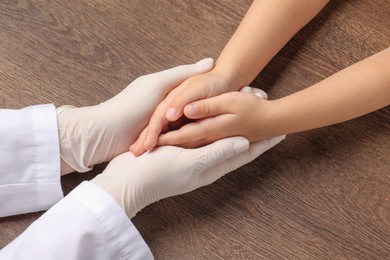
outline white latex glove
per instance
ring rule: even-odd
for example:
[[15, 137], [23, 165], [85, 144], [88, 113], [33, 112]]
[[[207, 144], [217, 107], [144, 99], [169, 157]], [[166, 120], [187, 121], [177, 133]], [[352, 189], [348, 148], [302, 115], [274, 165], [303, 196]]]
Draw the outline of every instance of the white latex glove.
[[264, 99], [268, 99], [268, 97], [267, 93], [262, 90], [257, 88], [253, 88], [248, 86], [246, 86], [242, 88], [241, 87], [240, 92], [245, 93], [251, 93], [259, 97], [260, 98]]
[[211, 70], [214, 64], [212, 59], [208, 58], [191, 65], [184, 65], [149, 75], [139, 77], [120, 93], [109, 100], [96, 106], [76, 108], [68, 106], [57, 108], [59, 129], [61, 157], [62, 161], [72, 168], [62, 169], [62, 174], [68, 173], [74, 170], [81, 172], [89, 171], [93, 165], [111, 160], [114, 157], [128, 150], [128, 148], [140, 134], [141, 130], [145, 128], [153, 112], [157, 106], [172, 89], [188, 78]]
[[167, 146], [159, 147], [138, 157], [129, 152], [120, 155], [111, 161], [103, 173], [97, 176], [91, 181], [111, 195], [126, 212], [130, 218], [147, 205], [164, 198], [189, 192], [200, 187], [210, 184], [229, 172], [251, 161], [267, 150], [279, 143], [286, 136], [282, 136], [250, 144], [244, 137], [233, 137], [220, 140], [206, 146], [195, 149], [188, 149], [171, 146]]

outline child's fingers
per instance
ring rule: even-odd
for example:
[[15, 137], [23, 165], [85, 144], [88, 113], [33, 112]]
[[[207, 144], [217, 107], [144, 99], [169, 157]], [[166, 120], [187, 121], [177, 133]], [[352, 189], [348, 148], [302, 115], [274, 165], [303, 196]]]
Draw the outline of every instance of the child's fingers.
[[218, 115], [231, 112], [229, 110], [230, 105], [231, 97], [230, 93], [225, 94], [207, 99], [196, 101], [184, 107], [184, 113], [187, 118], [193, 119], [197, 119], [209, 117]]
[[164, 126], [168, 124], [169, 122], [165, 117], [165, 113], [167, 105], [170, 99], [168, 97], [158, 105], [155, 111], [151, 117], [145, 134], [145, 138], [143, 143], [143, 147], [145, 150], [149, 150], [153, 149], [156, 145], [159, 136]]
[[209, 86], [201, 85], [195, 82], [196, 83], [186, 81], [182, 83], [182, 85], [178, 87], [181, 88], [175, 95], [168, 106], [165, 116], [169, 121], [175, 121], [183, 115], [183, 110], [186, 105], [194, 101], [201, 99], [206, 98], [209, 90]]
[[131, 145], [129, 149], [135, 156], [139, 156], [145, 152], [147, 151], [144, 148], [144, 144], [145, 138], [147, 131], [147, 126], [141, 133], [139, 137], [134, 144]]
[[154, 113], [151, 118], [148, 126], [143, 145], [145, 150], [150, 150], [152, 149], [156, 146], [158, 138], [164, 126], [165, 125], [169, 123], [169, 121], [165, 118], [164, 114], [165, 108], [165, 104], [161, 103], [162, 107], [159, 106]]
[[172, 100], [176, 95], [177, 92], [183, 87], [183, 83], [170, 92], [166, 97], [157, 107], [150, 119], [148, 127], [148, 131], [146, 132], [144, 141], [143, 145], [145, 150], [149, 150], [153, 149], [156, 145], [159, 136], [169, 123], [165, 116], [168, 107]]
[[159, 146], [170, 145], [177, 145], [182, 146], [182, 144], [190, 143], [199, 141], [203, 138], [205, 129], [204, 129], [197, 123], [190, 123], [177, 130], [168, 132], [168, 133], [160, 135], [160, 136], [158, 140], [158, 144]]
[[197, 147], [201, 145], [207, 144], [219, 139], [228, 136], [224, 129], [226, 129], [223, 117], [219, 118], [211, 117], [213, 118], [207, 118], [203, 120], [195, 122], [185, 125], [179, 129], [159, 136], [158, 143], [159, 146], [168, 145], [176, 145], [184, 147]]

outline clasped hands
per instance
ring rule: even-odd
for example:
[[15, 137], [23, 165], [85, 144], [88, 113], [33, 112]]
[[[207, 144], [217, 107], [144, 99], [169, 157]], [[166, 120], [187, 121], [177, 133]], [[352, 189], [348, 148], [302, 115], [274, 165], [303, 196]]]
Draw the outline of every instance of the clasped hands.
[[[158, 136], [166, 123], [164, 117], [156, 117], [163, 109], [167, 100], [180, 89], [187, 87], [187, 81], [207, 74], [213, 67], [213, 59], [206, 59], [194, 64], [184, 65], [138, 78], [120, 93], [111, 99], [96, 106], [64, 109], [58, 116], [61, 154], [62, 163], [77, 171], [86, 171], [96, 164], [107, 161], [111, 161], [103, 173], [99, 174], [91, 181], [112, 196], [131, 218], [144, 207], [160, 199], [188, 192], [213, 182], [229, 172], [251, 161], [284, 139], [282, 136], [253, 143], [235, 134], [209, 132], [210, 137], [191, 141], [191, 130], [198, 128], [201, 132], [215, 126], [219, 129], [233, 125], [224, 123], [224, 118], [211, 117], [220, 114], [217, 106], [208, 108], [200, 101], [185, 107], [184, 112], [189, 119], [207, 118], [183, 126], [177, 131], [184, 134], [178, 138], [174, 135], [175, 131]], [[144, 154], [146, 149], [140, 149], [141, 152], [128, 151], [129, 146], [138, 139], [135, 145], [140, 145], [151, 125], [155, 120], [159, 120], [158, 131], [153, 130], [155, 135], [151, 146], [162, 145]], [[266, 93], [246, 87], [239, 94], [252, 102], [264, 100], [258, 97], [264, 97]], [[228, 108], [236, 99], [228, 94], [220, 95]], [[215, 84], [214, 93], [208, 93], [214, 96], [223, 92], [223, 88]], [[178, 111], [177, 114], [171, 112], [171, 119], [178, 119], [181, 115]], [[182, 143], [173, 140], [182, 140], [184, 135], [190, 141]], [[188, 149], [183, 147], [197, 147], [207, 143], [207, 145], [197, 148]], [[181, 144], [182, 147], [165, 145], [166, 144]], [[235, 128], [246, 128], [242, 124]], [[251, 110], [242, 112], [250, 115]], [[178, 105], [184, 108], [185, 103]], [[203, 97], [199, 96], [195, 100]]]
[[[158, 106], [151, 118], [149, 123], [135, 143], [131, 145], [130, 150], [137, 156], [157, 146], [170, 145], [185, 147], [198, 147], [226, 137], [237, 136], [243, 136], [252, 142], [262, 140], [274, 136], [271, 124], [274, 120], [272, 113], [274, 102], [267, 100], [267, 94], [261, 90], [245, 87], [240, 90], [241, 86], [229, 81], [226, 76], [213, 70], [206, 73], [189, 78], [170, 92], [167, 96]], [[178, 128], [177, 123], [184, 117], [193, 121]], [[173, 131], [166, 131], [171, 125], [175, 126]], [[261, 99], [252, 94], [257, 94]]]

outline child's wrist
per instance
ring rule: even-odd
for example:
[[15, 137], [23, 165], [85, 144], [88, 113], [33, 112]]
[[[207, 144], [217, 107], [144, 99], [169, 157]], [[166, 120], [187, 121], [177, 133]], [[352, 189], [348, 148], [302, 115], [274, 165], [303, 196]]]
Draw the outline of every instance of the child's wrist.
[[258, 141], [266, 139], [277, 136], [282, 134], [279, 125], [280, 116], [279, 113], [279, 103], [272, 100], [259, 100], [260, 104], [256, 108], [255, 112], [259, 120], [256, 123], [256, 141]]
[[226, 87], [226, 92], [234, 91], [238, 91], [243, 87], [246, 85], [242, 83], [241, 77], [232, 72], [227, 68], [224, 68], [220, 66], [216, 66], [210, 73], [217, 75], [223, 79], [225, 87]]

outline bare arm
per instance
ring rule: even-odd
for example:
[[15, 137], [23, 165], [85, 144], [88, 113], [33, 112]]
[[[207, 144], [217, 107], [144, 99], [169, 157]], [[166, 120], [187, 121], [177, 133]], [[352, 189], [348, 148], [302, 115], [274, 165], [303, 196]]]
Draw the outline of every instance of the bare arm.
[[213, 70], [205, 74], [190, 78], [173, 90], [157, 108], [151, 118], [148, 126], [144, 130], [136, 142], [129, 148], [135, 155], [139, 155], [154, 147], [163, 128], [171, 122], [178, 120], [183, 114], [184, 107], [194, 101], [216, 96], [226, 92], [238, 90], [251, 82], [279, 50], [286, 44], [288, 40], [306, 24], [325, 6], [328, 0], [255, 0], [234, 34], [220, 55]]
[[230, 90], [237, 90], [251, 83], [254, 79], [266, 65], [287, 42], [305, 25], [316, 16], [319, 12], [329, 1], [325, 0], [255, 0], [235, 32], [220, 55], [213, 71], [220, 74], [227, 79]]
[[232, 92], [192, 103], [185, 108], [185, 115], [190, 118], [195, 119], [207, 118], [185, 126], [178, 130], [161, 135], [159, 139], [159, 145], [176, 145], [191, 147], [202, 145], [227, 136], [243, 136], [252, 141], [261, 140], [270, 137], [312, 129], [334, 124], [352, 119], [390, 105], [390, 48], [387, 49], [351, 66], [316, 84], [311, 87], [277, 100], [269, 101], [255, 97], [253, 94], [247, 94], [236, 92]]
[[311, 87], [275, 101], [271, 101], [270, 112], [270, 121], [268, 133], [263, 137], [277, 135], [277, 132], [282, 133], [291, 133], [325, 126], [345, 121], [371, 112], [386, 106], [390, 104], [390, 48], [388, 48], [376, 54], [341, 71]]

